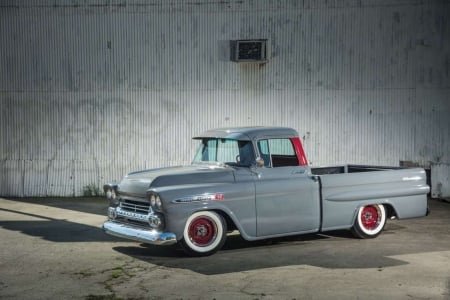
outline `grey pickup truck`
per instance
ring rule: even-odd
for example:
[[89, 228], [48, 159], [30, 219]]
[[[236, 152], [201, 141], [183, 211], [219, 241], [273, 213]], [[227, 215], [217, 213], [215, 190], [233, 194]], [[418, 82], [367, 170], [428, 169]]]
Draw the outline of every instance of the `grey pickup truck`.
[[326, 167], [309, 167], [298, 133], [291, 128], [275, 127], [247, 127], [210, 130], [193, 139], [199, 140], [199, 146], [191, 165], [138, 171], [130, 173], [117, 184], [105, 184], [104, 191], [109, 200], [108, 219], [102, 226], [107, 234], [154, 245], [169, 245], [179, 242], [187, 254], [195, 256], [211, 255], [222, 247], [229, 232], [237, 230], [244, 239], [250, 241], [285, 236], [348, 229], [358, 238], [375, 238], [383, 230], [387, 218], [401, 219], [427, 216], [427, 194], [429, 190], [424, 169], [418, 168], [408, 168], [350, 165]]

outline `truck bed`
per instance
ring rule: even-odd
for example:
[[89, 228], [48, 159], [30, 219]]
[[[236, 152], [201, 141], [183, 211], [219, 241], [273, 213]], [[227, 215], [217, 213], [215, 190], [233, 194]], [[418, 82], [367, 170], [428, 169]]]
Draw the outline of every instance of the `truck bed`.
[[378, 171], [395, 170], [402, 169], [402, 167], [380, 166], [362, 165], [358, 165], [349, 164], [345, 165], [336, 166], [316, 167], [311, 167], [311, 171], [313, 175], [322, 175], [335, 174], [352, 173], [369, 172], [374, 171]]
[[323, 230], [342, 229], [341, 225], [350, 227], [354, 219], [354, 214], [360, 206], [376, 204], [384, 204], [393, 215], [400, 219], [424, 216], [427, 211], [427, 195], [429, 188], [426, 184], [426, 175], [424, 170], [420, 168], [411, 168], [359, 165], [343, 165], [337, 166], [311, 168], [311, 173], [320, 179], [323, 216]]

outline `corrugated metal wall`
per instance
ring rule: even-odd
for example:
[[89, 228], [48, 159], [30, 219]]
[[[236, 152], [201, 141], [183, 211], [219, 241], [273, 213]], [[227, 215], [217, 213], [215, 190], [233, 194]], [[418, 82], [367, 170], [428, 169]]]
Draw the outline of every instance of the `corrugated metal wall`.
[[[290, 126], [297, 129], [302, 137], [310, 162], [314, 165], [357, 163], [396, 165], [402, 160], [417, 162], [426, 166], [431, 162], [450, 161], [450, 1], [389, 0], [319, 1], [210, 1], [99, 1], [31, 1], [5, 0], [0, 3], [0, 196], [81, 195], [85, 186], [117, 180], [131, 170], [190, 163], [196, 144], [189, 138], [207, 129], [217, 127], [260, 125]], [[229, 40], [268, 38], [270, 51], [269, 63], [262, 65], [230, 62]]]

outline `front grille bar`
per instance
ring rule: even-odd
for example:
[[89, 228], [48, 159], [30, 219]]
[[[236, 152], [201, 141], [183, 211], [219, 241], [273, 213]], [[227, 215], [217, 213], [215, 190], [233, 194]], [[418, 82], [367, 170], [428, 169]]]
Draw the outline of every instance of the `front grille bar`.
[[123, 199], [123, 201], [121, 203], [121, 208], [124, 210], [133, 212], [146, 214], [150, 212], [150, 203], [146, 202], [142, 202], [133, 200]]

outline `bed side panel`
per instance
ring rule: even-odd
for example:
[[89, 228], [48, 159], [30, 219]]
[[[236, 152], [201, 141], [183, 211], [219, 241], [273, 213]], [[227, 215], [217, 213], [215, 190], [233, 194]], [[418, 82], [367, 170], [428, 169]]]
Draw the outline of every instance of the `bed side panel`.
[[373, 204], [388, 204], [393, 207], [399, 219], [425, 216], [427, 211], [427, 195], [429, 188], [426, 183], [426, 175], [424, 169], [408, 169], [353, 173], [321, 175], [323, 206], [323, 230], [331, 230], [336, 229], [349, 228], [353, 225], [357, 210], [362, 206]]

